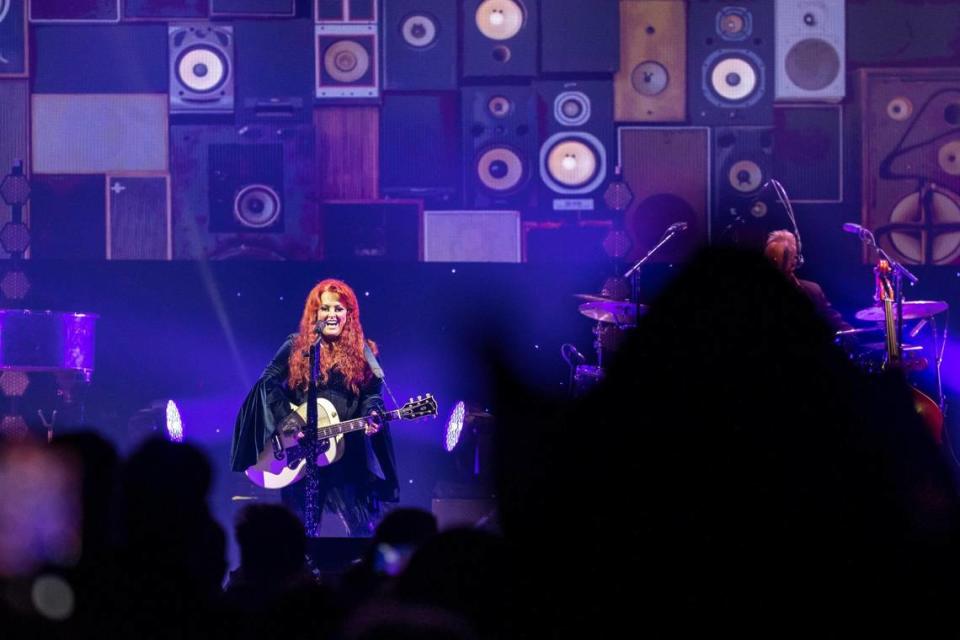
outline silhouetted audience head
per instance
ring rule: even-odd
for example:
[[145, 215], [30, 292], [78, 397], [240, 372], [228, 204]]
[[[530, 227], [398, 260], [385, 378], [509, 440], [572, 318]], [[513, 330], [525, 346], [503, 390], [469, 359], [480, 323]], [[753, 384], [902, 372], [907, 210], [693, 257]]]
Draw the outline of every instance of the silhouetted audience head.
[[252, 504], [245, 507], [238, 515], [235, 527], [235, 534], [241, 557], [241, 568], [245, 581], [270, 583], [281, 582], [285, 583], [301, 576], [305, 569], [306, 537], [304, 527], [300, 519], [282, 504]]

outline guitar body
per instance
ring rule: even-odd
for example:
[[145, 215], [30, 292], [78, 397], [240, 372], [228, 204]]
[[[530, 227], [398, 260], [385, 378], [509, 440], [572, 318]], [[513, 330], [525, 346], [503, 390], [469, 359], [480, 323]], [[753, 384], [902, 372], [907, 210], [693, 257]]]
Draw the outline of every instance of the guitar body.
[[922, 420], [925, 427], [938, 445], [943, 445], [943, 436], [944, 416], [938, 404], [931, 398], [915, 387], [910, 386], [915, 410]]
[[[302, 479], [306, 472], [306, 459], [301, 455], [298, 436], [300, 429], [287, 426], [293, 424], [305, 425], [307, 420], [307, 402], [298, 406], [291, 404], [292, 414], [280, 424], [278, 429], [282, 450], [277, 453], [272, 439], [261, 453], [256, 463], [245, 471], [246, 476], [256, 485], [268, 489], [281, 489]], [[344, 436], [341, 434], [318, 441], [317, 466], [327, 466], [339, 460], [344, 452]], [[323, 398], [317, 398], [318, 429], [339, 423], [339, 417], [332, 403]]]

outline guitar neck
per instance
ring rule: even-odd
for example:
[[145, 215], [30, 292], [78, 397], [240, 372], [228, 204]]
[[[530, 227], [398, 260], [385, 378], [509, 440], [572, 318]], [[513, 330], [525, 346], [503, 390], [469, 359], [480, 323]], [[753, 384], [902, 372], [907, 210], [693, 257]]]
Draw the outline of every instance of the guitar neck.
[[[318, 440], [324, 439], [351, 432], [365, 429], [370, 416], [366, 416], [341, 422], [324, 427], [318, 428], [317, 433]], [[389, 411], [381, 417], [387, 421], [399, 419], [402, 417], [400, 410]]]

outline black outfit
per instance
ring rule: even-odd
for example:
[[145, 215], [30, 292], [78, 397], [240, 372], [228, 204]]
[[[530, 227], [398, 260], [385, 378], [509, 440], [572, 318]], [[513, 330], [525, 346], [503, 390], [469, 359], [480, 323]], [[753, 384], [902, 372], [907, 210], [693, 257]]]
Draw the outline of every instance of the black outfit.
[[[368, 437], [362, 430], [344, 434], [344, 456], [332, 465], [319, 469], [321, 495], [317, 503], [341, 517], [351, 536], [371, 536], [382, 512], [381, 502], [397, 502], [398, 486], [393, 448], [388, 426], [384, 424], [378, 433]], [[288, 388], [290, 351], [296, 334], [292, 334], [283, 344], [244, 401], [236, 420], [233, 438], [231, 464], [233, 471], [242, 471], [254, 464], [282, 419], [291, 412], [290, 403], [300, 404], [306, 401], [307, 392]], [[333, 369], [325, 385], [318, 379], [318, 396], [331, 401], [342, 421], [368, 415], [374, 410], [385, 414], [381, 394], [382, 381], [371, 375], [357, 395], [347, 387], [339, 370]], [[304, 512], [306, 479], [281, 490], [283, 501], [306, 521]], [[318, 536], [320, 530], [306, 532], [310, 536]], [[319, 528], [320, 514], [315, 514], [314, 520]]]
[[799, 287], [811, 301], [814, 305], [818, 314], [825, 320], [834, 332], [852, 329], [852, 326], [844, 320], [842, 316], [831, 304], [820, 286], [814, 282], [797, 278], [796, 282]]

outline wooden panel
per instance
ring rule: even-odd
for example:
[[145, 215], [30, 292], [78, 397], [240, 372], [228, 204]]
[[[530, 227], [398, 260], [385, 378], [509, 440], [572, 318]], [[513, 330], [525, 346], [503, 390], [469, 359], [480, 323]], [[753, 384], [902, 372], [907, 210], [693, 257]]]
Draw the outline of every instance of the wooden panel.
[[[686, 7], [684, 2], [673, 0], [655, 0], [641, 2], [637, 0], [620, 0], [620, 33], [621, 51], [620, 68], [615, 77], [615, 120], [622, 122], [641, 121], [680, 122], [686, 120]], [[658, 81], [666, 80], [666, 86], [656, 95], [642, 93], [634, 86], [648, 87], [647, 92], [653, 92]], [[659, 67], [648, 65], [640, 67], [645, 62], [658, 63]], [[663, 79], [662, 69], [667, 73]]]
[[379, 107], [318, 107], [314, 112], [316, 139], [319, 198], [328, 200], [375, 199], [379, 198]]
[[660, 251], [652, 260], [658, 262], [672, 262], [686, 257], [699, 245], [706, 242], [708, 236], [709, 162], [709, 129], [696, 127], [665, 128], [625, 127], [620, 130], [620, 162], [623, 178], [633, 192], [633, 198], [626, 212], [626, 225], [633, 244], [627, 260], [639, 259], [656, 244], [670, 225], [676, 222], [688, 222], [688, 229]]

